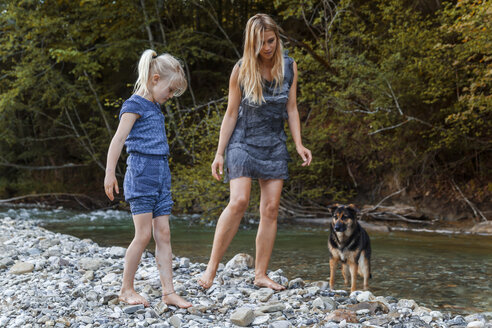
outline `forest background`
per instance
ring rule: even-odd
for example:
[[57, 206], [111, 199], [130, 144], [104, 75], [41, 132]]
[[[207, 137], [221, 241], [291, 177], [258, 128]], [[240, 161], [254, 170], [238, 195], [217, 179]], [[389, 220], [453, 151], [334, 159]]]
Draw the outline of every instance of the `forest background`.
[[[290, 179], [285, 183], [282, 202], [283, 215], [312, 208], [317, 209], [335, 202], [354, 202], [358, 205], [373, 204], [388, 196], [388, 201], [406, 203], [421, 209], [430, 218], [438, 217], [453, 220], [468, 218], [484, 219], [491, 212], [492, 130], [492, 6], [490, 1], [390, 0], [248, 1], [228, 0], [127, 0], [105, 1], [3, 0], [0, 6], [0, 198], [28, 201], [75, 199], [82, 207], [90, 208], [111, 206], [102, 190], [107, 149], [118, 123], [118, 115], [122, 102], [131, 95], [139, 57], [146, 48], [171, 53], [182, 61], [190, 83], [186, 94], [163, 105], [170, 148], [175, 213], [200, 213], [204, 219], [214, 219], [228, 201], [228, 185], [212, 179], [210, 167], [215, 153], [221, 121], [226, 107], [228, 79], [232, 68], [242, 54], [243, 31], [248, 18], [259, 12], [270, 14], [283, 29], [284, 46], [297, 63], [299, 72], [298, 101], [304, 145], [312, 151], [314, 159], [310, 167], [302, 168], [292, 140], [287, 141], [291, 156]], [[123, 152], [117, 168], [121, 188], [127, 155]], [[254, 215], [259, 192], [256, 185], [252, 197], [250, 215]], [[116, 205], [125, 208], [121, 192]]]

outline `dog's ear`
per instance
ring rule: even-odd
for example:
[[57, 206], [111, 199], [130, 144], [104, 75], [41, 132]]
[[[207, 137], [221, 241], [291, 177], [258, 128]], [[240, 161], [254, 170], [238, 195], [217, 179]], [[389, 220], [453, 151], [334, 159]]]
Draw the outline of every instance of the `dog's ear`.
[[331, 214], [333, 215], [334, 211], [340, 206], [337, 202], [336, 204], [329, 205], [328, 208], [329, 209]]
[[346, 207], [349, 212], [356, 218], [358, 213], [359, 213], [359, 211], [355, 205], [353, 204], [351, 204]]

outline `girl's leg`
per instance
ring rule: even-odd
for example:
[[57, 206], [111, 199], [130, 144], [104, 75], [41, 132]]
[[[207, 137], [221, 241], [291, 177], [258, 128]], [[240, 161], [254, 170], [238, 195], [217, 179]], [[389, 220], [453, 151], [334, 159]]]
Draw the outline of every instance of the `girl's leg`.
[[204, 274], [199, 278], [198, 282], [203, 288], [207, 289], [211, 287], [219, 264], [224, 254], [237, 231], [241, 220], [248, 206], [251, 188], [251, 178], [245, 177], [230, 180], [230, 201], [220, 216], [216, 227], [211, 256], [207, 268]]
[[144, 213], [142, 214], [134, 215], [133, 218], [135, 229], [135, 235], [126, 252], [125, 257], [122, 286], [119, 297], [120, 300], [129, 304], [143, 304], [149, 307], [149, 303], [140, 295], [134, 290], [134, 277], [143, 252], [149, 241], [150, 241], [152, 228], [152, 213]]
[[162, 301], [167, 304], [171, 305], [175, 305], [181, 308], [187, 308], [192, 306], [192, 304], [188, 302], [175, 293], [174, 290], [172, 275], [173, 275], [172, 264], [172, 252], [170, 238], [169, 215], [163, 215], [153, 219], [153, 234], [156, 245], [156, 251], [155, 251], [157, 266], [162, 286], [162, 295], [163, 293]]
[[256, 241], [255, 279], [254, 284], [261, 287], [267, 287], [276, 290], [282, 290], [286, 288], [275, 282], [268, 277], [266, 273], [268, 265], [273, 248], [277, 230], [277, 219], [281, 192], [283, 184], [283, 180], [278, 179], [266, 180], [259, 179], [261, 193], [260, 204], [260, 222], [257, 234]]

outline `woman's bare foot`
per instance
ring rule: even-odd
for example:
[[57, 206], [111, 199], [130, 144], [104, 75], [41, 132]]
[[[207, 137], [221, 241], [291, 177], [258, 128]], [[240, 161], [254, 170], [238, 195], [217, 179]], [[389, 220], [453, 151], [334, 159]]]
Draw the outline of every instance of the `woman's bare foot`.
[[143, 297], [137, 293], [134, 289], [130, 289], [132, 290], [124, 290], [120, 291], [119, 300], [125, 303], [132, 305], [138, 304], [142, 304], [146, 307], [150, 306], [149, 305], [148, 301]]
[[181, 297], [174, 292], [170, 294], [165, 294], [162, 298], [162, 300], [165, 304], [170, 305], [174, 305], [184, 309], [192, 306], [192, 304]]
[[208, 267], [205, 272], [203, 274], [198, 280], [198, 284], [203, 288], [205, 289], [209, 289], [212, 286], [214, 278], [215, 278], [215, 273], [209, 272]]
[[264, 275], [264, 276], [255, 277], [254, 284], [256, 286], [261, 287], [265, 287], [278, 291], [285, 290], [285, 287], [275, 282], [268, 277], [269, 276]]

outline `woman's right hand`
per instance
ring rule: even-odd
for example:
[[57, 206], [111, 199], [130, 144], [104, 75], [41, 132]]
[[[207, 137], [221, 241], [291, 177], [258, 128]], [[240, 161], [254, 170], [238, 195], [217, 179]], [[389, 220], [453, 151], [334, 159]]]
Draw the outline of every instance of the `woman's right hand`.
[[212, 171], [212, 175], [216, 180], [220, 181], [220, 180], [222, 177], [223, 173], [224, 159], [223, 155], [217, 154], [216, 154], [215, 158], [211, 166]]
[[108, 198], [112, 201], [114, 200], [113, 189], [115, 190], [118, 195], [119, 193], [119, 189], [117, 180], [114, 173], [107, 173], [104, 180], [104, 186], [105, 192]]

